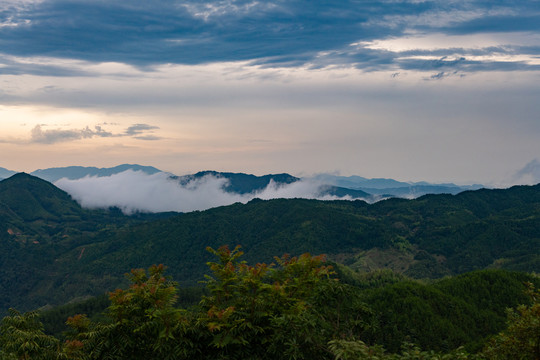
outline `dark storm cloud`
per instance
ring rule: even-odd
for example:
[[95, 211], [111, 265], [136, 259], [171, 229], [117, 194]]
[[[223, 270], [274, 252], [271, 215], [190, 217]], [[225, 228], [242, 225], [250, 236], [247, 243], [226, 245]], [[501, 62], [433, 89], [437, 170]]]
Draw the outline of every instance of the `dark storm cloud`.
[[[46, 0], [32, 5], [8, 7], [0, 11], [0, 48], [2, 53], [17, 56], [43, 56], [76, 59], [95, 62], [122, 62], [142, 67], [165, 63], [184, 64], [247, 60], [268, 66], [296, 66], [306, 64], [315, 67], [331, 64], [345, 64], [364, 69], [383, 68], [391, 64], [398, 65], [399, 53], [388, 53], [383, 50], [363, 49], [350, 52], [350, 43], [401, 36], [412, 31], [463, 34], [482, 32], [495, 32], [538, 31], [540, 27], [540, 7], [538, 2], [478, 1], [362, 1], [346, 0], [340, 1], [274, 0], [262, 1], [230, 0], [226, 1], [122, 0]], [[31, 73], [50, 72], [54, 75], [62, 75], [62, 70], [14, 63], [3, 68], [2, 73]], [[441, 17], [441, 22], [427, 20]], [[453, 17], [453, 12], [466, 15]], [[487, 69], [498, 68], [489, 63]]]

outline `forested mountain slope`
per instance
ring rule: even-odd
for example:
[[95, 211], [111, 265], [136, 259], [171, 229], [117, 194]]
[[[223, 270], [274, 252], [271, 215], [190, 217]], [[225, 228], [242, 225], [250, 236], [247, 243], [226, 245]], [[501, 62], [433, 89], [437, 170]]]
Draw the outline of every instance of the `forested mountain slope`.
[[30, 308], [46, 304], [51, 297], [60, 299], [66, 295], [68, 300], [75, 296], [73, 292], [68, 293], [56, 292], [57, 286], [73, 269], [59, 269], [54, 265], [58, 258], [74, 249], [81, 252], [86, 243], [93, 243], [105, 234], [114, 233], [124, 227], [168, 215], [169, 214], [142, 215], [129, 217], [114, 209], [107, 211], [87, 210], [82, 208], [66, 193], [48, 182], [24, 173], [20, 173], [0, 182], [0, 313], [4, 312], [8, 306], [20, 306]]
[[[218, 247], [225, 244], [242, 246], [247, 262], [270, 261], [277, 254], [328, 254], [330, 259], [347, 264], [354, 269], [363, 270], [387, 267], [414, 277], [437, 277], [490, 267], [496, 267], [524, 271], [540, 271], [540, 186], [519, 186], [503, 190], [482, 190], [466, 192], [456, 195], [428, 195], [415, 200], [390, 199], [370, 205], [362, 201], [321, 201], [300, 199], [254, 200], [247, 204], [239, 204], [172, 216], [159, 220], [126, 217], [114, 211], [88, 211], [81, 208], [53, 186], [33, 177], [25, 175], [0, 182], [0, 195], [19, 191], [22, 195], [33, 192], [25, 187], [43, 186], [38, 195], [51, 190], [51, 198], [33, 197], [37, 204], [30, 207], [10, 203], [0, 197], [0, 205], [5, 209], [0, 238], [2, 242], [2, 307], [33, 308], [47, 304], [59, 304], [75, 297], [100, 293], [126, 283], [123, 274], [131, 268], [147, 267], [156, 263], [166, 264], [170, 275], [182, 285], [196, 285], [203, 277], [209, 256], [205, 250], [207, 246]], [[15, 223], [34, 231], [31, 241], [22, 241], [23, 234], [10, 234], [7, 229]], [[64, 213], [54, 212], [56, 208], [65, 209]], [[7, 183], [11, 190], [3, 190]], [[32, 208], [40, 215], [32, 215]]]
[[[0, 351], [18, 354], [61, 352], [69, 354], [71, 359], [144, 359], [153, 358], [184, 359], [242, 359], [246, 358], [269, 359], [446, 359], [537, 359], [539, 354], [537, 330], [538, 292], [539, 278], [533, 275], [502, 270], [482, 270], [428, 283], [408, 279], [386, 270], [359, 274], [337, 263], [329, 267], [323, 257], [301, 256], [276, 258], [276, 265], [258, 264], [251, 266], [242, 260], [240, 251], [222, 247], [211, 252], [215, 255], [207, 270], [210, 274], [205, 285], [204, 296], [193, 299], [189, 308], [176, 303], [176, 294], [185, 299], [185, 291], [166, 278], [163, 266], [152, 266], [147, 273], [144, 269], [132, 270], [130, 289], [117, 290], [109, 294], [110, 302], [101, 297], [78, 304], [71, 304], [42, 313], [46, 331], [58, 338], [47, 337], [40, 332], [35, 313], [22, 315], [12, 310], [0, 325]], [[42, 339], [37, 346], [27, 347], [20, 344], [38, 336]], [[507, 308], [519, 306], [517, 311], [505, 321]], [[506, 328], [505, 334], [486, 340]]]
[[163, 221], [143, 224], [129, 229], [93, 247], [86, 259], [86, 272], [96, 271], [96, 264], [107, 267], [108, 271], [121, 264], [126, 268], [137, 266], [147, 266], [156, 261], [171, 265], [174, 279], [191, 284], [202, 277], [204, 270], [199, 264], [207, 261], [204, 246], [219, 246], [223, 244], [242, 245], [248, 261], [270, 261], [274, 254], [286, 253], [299, 254], [305, 252], [328, 254], [330, 258], [343, 262], [356, 268], [390, 267], [415, 277], [438, 277], [492, 266], [525, 271], [538, 271], [540, 267], [538, 251], [540, 236], [539, 186], [531, 187], [517, 187], [506, 190], [485, 190], [465, 193], [455, 196], [444, 195], [428, 196], [413, 201], [392, 199], [369, 205], [361, 201], [341, 201], [325, 202], [299, 199], [287, 200], [253, 201], [245, 205], [240, 204], [176, 216]]

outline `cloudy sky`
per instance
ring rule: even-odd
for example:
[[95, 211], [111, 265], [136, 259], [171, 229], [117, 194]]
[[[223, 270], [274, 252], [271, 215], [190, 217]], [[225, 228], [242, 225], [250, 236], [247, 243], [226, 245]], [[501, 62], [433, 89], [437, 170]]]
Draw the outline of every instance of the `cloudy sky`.
[[127, 163], [150, 165], [180, 175], [207, 169], [261, 174], [287, 172], [299, 176], [325, 172], [413, 181], [501, 184], [540, 181], [540, 0], [519, 1], [399, 0], [376, 1], [362, 0], [317, 1], [293, 0], [0, 0], [0, 167], [27, 172], [40, 168], [75, 165], [106, 167]]

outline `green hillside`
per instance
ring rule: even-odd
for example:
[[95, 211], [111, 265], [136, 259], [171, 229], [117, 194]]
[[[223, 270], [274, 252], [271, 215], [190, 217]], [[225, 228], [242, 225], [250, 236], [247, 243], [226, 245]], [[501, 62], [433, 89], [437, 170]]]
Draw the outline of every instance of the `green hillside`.
[[8, 306], [17, 306], [25, 310], [46, 304], [53, 298], [63, 302], [76, 296], [88, 294], [88, 289], [82, 289], [66, 294], [56, 290], [58, 284], [68, 277], [72, 269], [58, 268], [56, 263], [60, 257], [74, 250], [80, 254], [83, 250], [86, 244], [91, 244], [107, 234], [116, 233], [119, 229], [145, 221], [156, 216], [127, 217], [118, 210], [102, 211], [92, 211], [83, 209], [66, 193], [48, 182], [21, 172], [0, 182], [0, 313], [4, 313]]
[[161, 221], [142, 224], [125, 230], [89, 247], [83, 261], [85, 274], [102, 271], [110, 275], [117, 267], [128, 268], [161, 263], [170, 264], [173, 277], [182, 284], [192, 285], [204, 275], [204, 263], [209, 259], [203, 248], [207, 246], [217, 247], [223, 244], [242, 245], [247, 261], [271, 261], [274, 254], [289, 253], [295, 255], [307, 252], [328, 254], [329, 258], [346, 264], [355, 269], [367, 270], [388, 267], [416, 278], [439, 277], [489, 267], [497, 267], [530, 272], [540, 270], [539, 251], [540, 230], [539, 186], [531, 187], [517, 187], [506, 190], [483, 190], [455, 196], [440, 195], [423, 197], [417, 200], [401, 200], [393, 199], [370, 205], [361, 201], [339, 201], [325, 202], [301, 199], [288, 200], [282, 199], [266, 201], [255, 200], [245, 205], [239, 204], [181, 215]]
[[[538, 359], [538, 292], [534, 290], [540, 283], [536, 276], [502, 270], [482, 270], [427, 283], [404, 278], [387, 270], [368, 273], [358, 273], [341, 265], [331, 266], [320, 256], [283, 257], [275, 259], [275, 265], [246, 263], [237, 249], [222, 248], [210, 251], [214, 256], [208, 264], [205, 290], [196, 292], [178, 286], [167, 278], [165, 268], [161, 266], [131, 270], [129, 288], [119, 289], [109, 294], [109, 302], [104, 296], [42, 312], [22, 314], [13, 310], [0, 322], [0, 358], [3, 351], [21, 358], [70, 359], [292, 359], [431, 359]], [[510, 317], [505, 314], [508, 308], [517, 308]]]
[[183, 286], [195, 286], [203, 277], [210, 257], [204, 249], [208, 246], [216, 248], [224, 244], [241, 245], [248, 262], [271, 262], [275, 254], [327, 254], [330, 259], [347, 265], [354, 270], [371, 270], [387, 268], [414, 278], [434, 278], [487, 268], [500, 268], [530, 272], [540, 272], [540, 186], [518, 186], [503, 190], [482, 190], [465, 192], [458, 195], [428, 195], [415, 200], [390, 199], [370, 205], [362, 201], [323, 201], [300, 199], [253, 200], [247, 204], [236, 204], [203, 211], [176, 215], [168, 214], [128, 217], [116, 211], [91, 211], [82, 209], [63, 192], [47, 182], [22, 174], [0, 182], [1, 234], [1, 309], [14, 306], [22, 310], [63, 303], [74, 298], [98, 294], [126, 284], [123, 274], [128, 270], [163, 263], [169, 266], [171, 276]]

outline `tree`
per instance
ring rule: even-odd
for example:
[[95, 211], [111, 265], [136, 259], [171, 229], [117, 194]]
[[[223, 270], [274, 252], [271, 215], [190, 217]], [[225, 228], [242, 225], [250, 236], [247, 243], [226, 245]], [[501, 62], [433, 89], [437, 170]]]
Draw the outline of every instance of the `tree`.
[[521, 305], [514, 309], [508, 309], [508, 328], [494, 337], [493, 337], [484, 351], [487, 358], [495, 360], [536, 360], [540, 359], [540, 292], [536, 289], [532, 283], [528, 282], [526, 292], [531, 300], [531, 305]]
[[35, 311], [22, 314], [14, 309], [9, 309], [9, 315], [3, 318], [0, 327], [0, 355], [5, 359], [39, 359], [47, 360], [59, 358], [59, 342], [56, 338], [44, 334], [42, 325], [38, 318], [39, 314]]
[[207, 249], [218, 257], [219, 261], [209, 263], [212, 274], [206, 282], [210, 293], [201, 303], [203, 310], [200, 320], [206, 324], [212, 335], [211, 343], [217, 351], [214, 357], [272, 359], [281, 358], [302, 359], [315, 358], [322, 359], [332, 357], [326, 342], [336, 336], [349, 337], [357, 335], [364, 329], [365, 323], [364, 315], [369, 312], [365, 304], [360, 302], [352, 287], [340, 283], [331, 277], [333, 273], [331, 266], [325, 265], [325, 256], [312, 256], [306, 253], [297, 257], [286, 256], [274, 258], [275, 263], [250, 266], [239, 259], [242, 254], [238, 247], [232, 250], [225, 246], [217, 250]]
[[297, 257], [289, 257], [275, 258], [278, 267], [274, 264], [257, 264], [251, 267], [239, 259], [242, 254], [238, 247], [232, 250], [224, 246], [216, 250], [208, 248], [218, 258], [218, 262], [208, 263], [212, 272], [212, 276], [207, 276], [206, 284], [210, 294], [204, 297], [201, 303], [203, 310], [199, 322], [206, 324], [212, 336], [211, 344], [217, 350], [216, 357], [220, 356], [238, 358], [254, 356], [261, 359], [285, 355], [289, 352], [297, 353], [302, 332], [295, 332], [293, 337], [286, 329], [301, 328], [308, 332], [312, 329], [307, 315], [313, 290], [322, 280], [330, 275], [332, 268], [323, 265], [324, 257], [313, 257], [308, 254]]
[[67, 323], [73, 330], [70, 336], [70, 341], [65, 344], [70, 345], [73, 353], [87, 354], [91, 358], [146, 359], [154, 358], [167, 359], [179, 358], [182, 352], [181, 347], [182, 343], [177, 341], [175, 334], [185, 321], [184, 316], [184, 311], [174, 307], [176, 290], [175, 283], [165, 278], [163, 274], [165, 269], [163, 265], [149, 267], [148, 273], [142, 269], [135, 269], [128, 275], [132, 283], [127, 290], [118, 289], [110, 294], [111, 305], [105, 312], [111, 322], [94, 324], [83, 315], [77, 315], [68, 319]]

